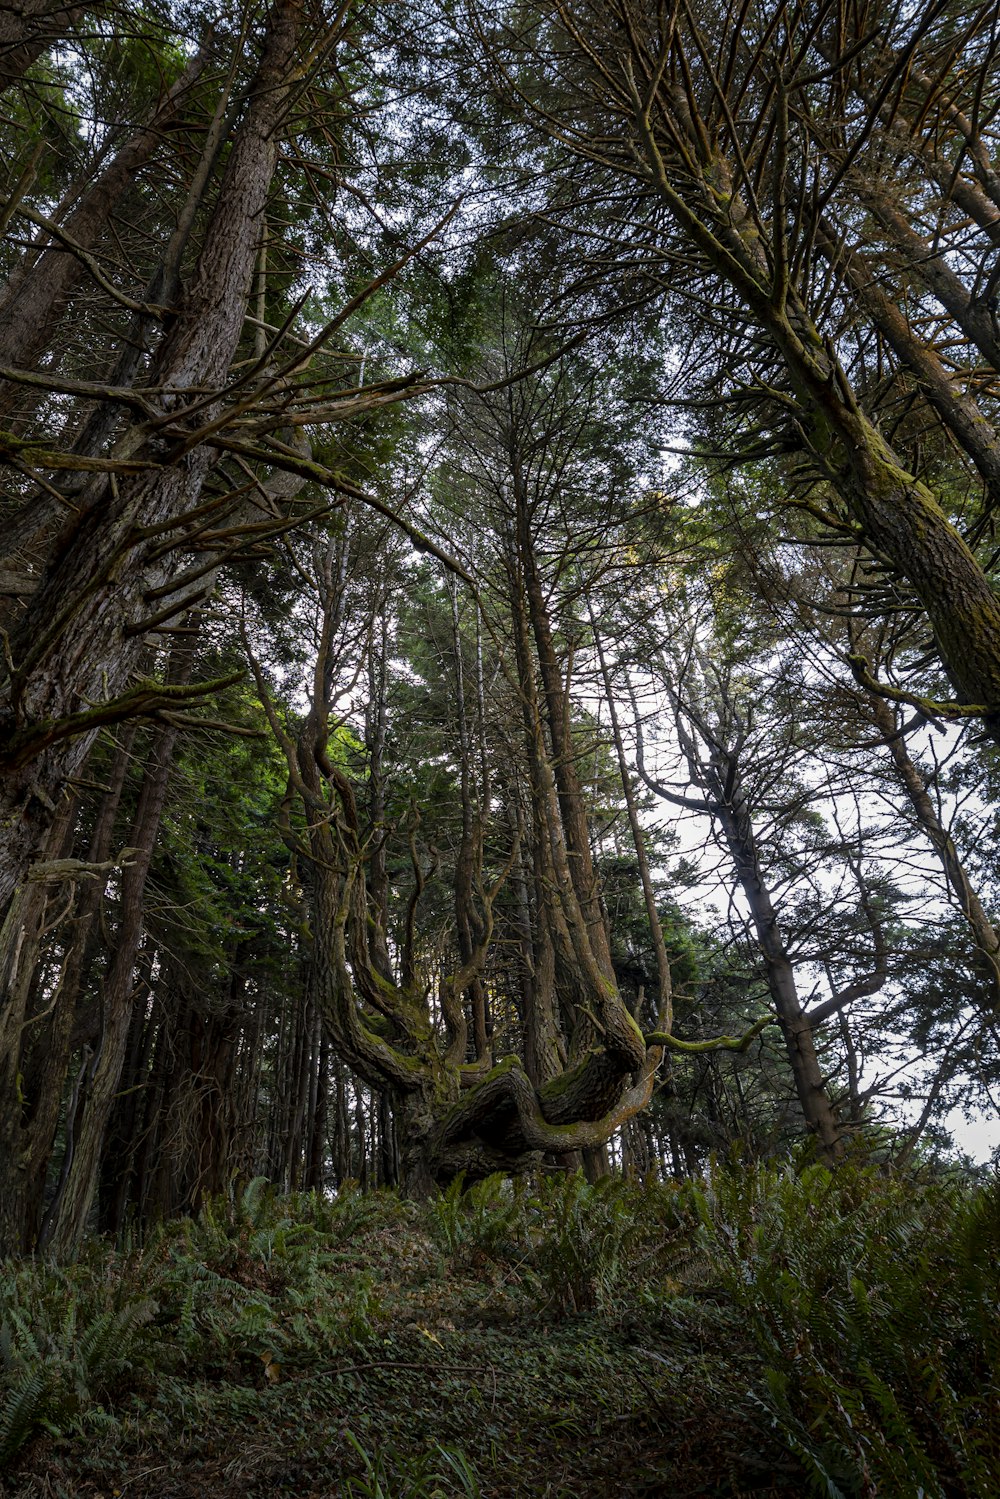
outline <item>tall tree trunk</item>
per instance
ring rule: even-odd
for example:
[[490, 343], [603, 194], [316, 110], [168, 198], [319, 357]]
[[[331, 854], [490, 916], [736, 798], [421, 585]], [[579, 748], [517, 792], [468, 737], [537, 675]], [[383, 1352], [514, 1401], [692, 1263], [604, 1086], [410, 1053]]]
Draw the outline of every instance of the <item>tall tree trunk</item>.
[[731, 854], [738, 881], [748, 904], [764, 962], [768, 987], [784, 1039], [799, 1104], [808, 1129], [813, 1133], [819, 1153], [830, 1164], [836, 1163], [845, 1153], [840, 1122], [817, 1057], [813, 1027], [799, 1000], [794, 971], [759, 861], [751, 821], [737, 784], [726, 798], [720, 785], [714, 808]]
[[[168, 582], [175, 564], [162, 552], [163, 535], [198, 499], [213, 457], [204, 443], [173, 462], [107, 488], [102, 504], [89, 506], [29, 606], [11, 646], [10, 659], [16, 664], [6, 683], [2, 706], [8, 732], [0, 756], [6, 774], [0, 804], [0, 912], [5, 914], [52, 818], [49, 809], [88, 751], [101, 718], [130, 712], [128, 684], [141, 656], [146, 590]], [[244, 120], [238, 130], [192, 283], [176, 322], [159, 350], [152, 377], [164, 409], [181, 419], [185, 391], [221, 389], [241, 337], [262, 219], [278, 150], [278, 130], [291, 84], [299, 33], [299, 0], [278, 0], [271, 11], [263, 55]], [[201, 416], [210, 420], [214, 412], [210, 405]]]
[[[80, 880], [68, 943], [51, 1016], [46, 1026], [37, 1069], [32, 1079], [30, 1111], [25, 1120], [29, 1174], [34, 1183], [26, 1232], [26, 1248], [34, 1246], [40, 1230], [44, 1191], [62, 1104], [75, 1027], [79, 1028], [82, 1006], [95, 946], [95, 932], [108, 877], [106, 872]], [[113, 838], [136, 730], [133, 726], [126, 729], [112, 759], [107, 789], [102, 797], [87, 853], [87, 862], [107, 872], [113, 851]]]
[[[58, 1256], [72, 1255], [85, 1231], [98, 1176], [101, 1151], [124, 1061], [135, 999], [135, 966], [144, 933], [144, 900], [147, 878], [169, 784], [174, 750], [180, 729], [170, 723], [156, 731], [130, 837], [131, 861], [122, 871], [120, 920], [101, 998], [101, 1033], [90, 1075], [75, 1148], [52, 1215], [53, 1225], [48, 1242]], [[172, 680], [183, 683], [192, 671], [193, 647], [187, 644], [175, 649], [179, 658], [173, 663]]]
[[149, 1101], [149, 1068], [158, 1029], [148, 1015], [148, 997], [151, 991], [150, 972], [155, 950], [146, 946], [141, 955], [142, 981], [137, 1000], [133, 1005], [132, 1018], [118, 1096], [112, 1110], [100, 1164], [98, 1190], [98, 1232], [118, 1238], [137, 1197], [133, 1175], [142, 1136], [145, 1111]]
[[[329, 1075], [331, 1060], [329, 1041], [318, 1014], [318, 1048], [315, 1060], [315, 1091], [311, 1103], [311, 1113], [308, 1167], [304, 1185], [308, 1191], [322, 1192], [326, 1177], [327, 1133], [328, 1121]], [[380, 1137], [383, 1151], [381, 1176], [382, 1184], [391, 1184], [394, 1180], [391, 1170], [386, 1164], [386, 1124], [383, 1116]]]
[[378, 624], [369, 647], [368, 656], [369, 691], [366, 712], [366, 745], [368, 752], [367, 812], [373, 843], [368, 865], [369, 875], [368, 884], [372, 921], [369, 931], [369, 945], [374, 968], [385, 980], [392, 981], [393, 971], [387, 944], [389, 887], [386, 856], [388, 829], [386, 823], [385, 773], [383, 761], [387, 728], [388, 648], [387, 609], [383, 606]]
[[528, 614], [536, 649], [552, 753], [552, 762], [572, 884], [585, 918], [589, 940], [595, 958], [607, 980], [614, 982], [605, 915], [590, 846], [589, 827], [577, 765], [577, 757], [571, 734], [568, 684], [564, 682], [556, 651], [530, 526], [529, 508], [518, 456], [515, 452], [512, 461], [517, 517], [517, 534]]
[[627, 813], [656, 963], [659, 988], [657, 1007], [656, 1030], [671, 1031], [673, 1018], [671, 972], [655, 897], [650, 866], [634, 793], [632, 773], [627, 760], [613, 684], [606, 660], [602, 641], [591, 611], [591, 621], [606, 698]]
[[[637, 766], [641, 777], [654, 793], [674, 804], [713, 818], [722, 831], [740, 888], [747, 902], [763, 961], [768, 989], [783, 1036], [797, 1098], [807, 1127], [814, 1136], [820, 1155], [832, 1165], [844, 1155], [841, 1125], [817, 1056], [812, 1021], [804, 1011], [798, 995], [794, 969], [762, 869], [751, 814], [742, 790], [738, 757], [714, 732], [710, 739], [710, 754], [706, 762], [691, 737], [677, 691], [668, 685], [681, 745], [693, 783], [705, 789], [704, 801], [674, 793], [654, 780], [645, 769], [640, 732]], [[870, 992], [862, 985], [858, 992]]]
[[[458, 723], [461, 814], [462, 819], [460, 842], [455, 862], [454, 883], [456, 926], [460, 961], [464, 965], [470, 962], [482, 939], [482, 923], [474, 906], [474, 878], [482, 863], [482, 837], [481, 814], [473, 804], [472, 768], [474, 761], [466, 698], [463, 645], [460, 629], [457, 580], [452, 577], [449, 581], [452, 621], [452, 647], [455, 666], [455, 698]], [[481, 976], [477, 974], [470, 984], [465, 997], [472, 1023], [474, 1056], [478, 1061], [486, 1061], [489, 1051], [486, 1023], [485, 987]]]
[[[32, 1146], [35, 1141], [28, 1116], [32, 1101], [24, 1094], [25, 1049], [32, 1018], [28, 1013], [41, 946], [46, 909], [54, 893], [58, 896], [73, 871], [60, 870], [76, 807], [75, 800], [66, 797], [50, 825], [49, 836], [52, 860], [39, 863], [32, 877], [16, 888], [0, 933], [0, 1258], [21, 1252], [27, 1245], [29, 1205], [36, 1187], [31, 1168], [36, 1164]], [[45, 876], [46, 867], [52, 868], [51, 879]]]
[[[58, 226], [64, 241], [52, 230], [40, 230], [39, 242], [30, 247], [0, 294], [0, 368], [33, 369], [41, 353], [51, 346], [54, 322], [69, 295], [89, 273], [85, 257], [92, 251], [137, 175], [163, 146], [165, 128], [173, 122], [203, 68], [204, 54], [199, 54], [190, 61], [181, 76], [152, 109], [149, 119], [129, 138], [79, 195], [73, 209]], [[0, 383], [0, 415], [15, 407], [23, 388], [11, 381]]]

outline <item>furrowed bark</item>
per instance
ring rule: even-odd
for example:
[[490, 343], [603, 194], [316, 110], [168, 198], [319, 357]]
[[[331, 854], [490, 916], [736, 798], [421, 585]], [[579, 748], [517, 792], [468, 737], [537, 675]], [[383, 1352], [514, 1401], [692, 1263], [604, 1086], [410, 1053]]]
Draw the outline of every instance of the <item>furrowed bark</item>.
[[[144, 645], [131, 628], [146, 616], [145, 590], [166, 583], [173, 567], [168, 557], [157, 555], [161, 529], [195, 504], [213, 457], [204, 444], [179, 457], [161, 445], [147, 448], [151, 471], [108, 488], [104, 501], [88, 510], [52, 566], [11, 641], [12, 664], [0, 705], [7, 736], [69, 718], [84, 705], [109, 701], [125, 690]], [[262, 217], [277, 156], [277, 133], [294, 72], [300, 17], [298, 0], [284, 0], [272, 10], [261, 62], [245, 116], [234, 141], [217, 202], [193, 278], [180, 313], [155, 362], [151, 383], [178, 393], [161, 397], [164, 407], [180, 420], [185, 390], [221, 387], [239, 344]], [[37, 760], [7, 778], [0, 801], [0, 911], [5, 909], [51, 818], [49, 807], [87, 754], [93, 735], [87, 732], [44, 749]]]

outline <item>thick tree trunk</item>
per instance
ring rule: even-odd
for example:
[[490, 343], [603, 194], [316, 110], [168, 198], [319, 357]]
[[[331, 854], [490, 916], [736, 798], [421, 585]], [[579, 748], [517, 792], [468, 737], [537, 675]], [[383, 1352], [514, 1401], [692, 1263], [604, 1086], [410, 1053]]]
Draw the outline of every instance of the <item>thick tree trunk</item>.
[[[678, 81], [651, 91], [662, 104], [662, 116], [639, 111], [633, 120], [650, 187], [668, 208], [686, 246], [702, 254], [707, 268], [734, 289], [781, 360], [818, 462], [842, 498], [863, 542], [881, 560], [910, 583], [931, 624], [944, 667], [964, 704], [982, 705], [989, 734], [1000, 742], [1000, 603], [987, 576], [929, 488], [912, 475], [862, 409], [829, 340], [824, 339], [798, 289], [787, 282], [775, 260], [763, 226], [739, 194], [739, 168], [709, 145], [703, 124], [692, 117], [693, 102]], [[674, 175], [673, 141], [684, 138], [690, 164], [698, 168]], [[650, 60], [635, 58], [646, 69]]]
[[[5, 912], [52, 818], [48, 809], [84, 759], [95, 734], [93, 704], [107, 704], [125, 691], [140, 659], [147, 588], [168, 582], [173, 565], [163, 551], [164, 528], [174, 527], [197, 500], [213, 457], [203, 444], [179, 458], [147, 449], [144, 461], [169, 463], [110, 487], [102, 504], [88, 508], [29, 607], [10, 649], [15, 666], [1, 703], [7, 735], [0, 759], [7, 771], [0, 806], [0, 911]], [[178, 392], [160, 399], [180, 420], [186, 391], [221, 388], [240, 340], [264, 208], [277, 156], [277, 133], [289, 88], [299, 31], [299, 0], [281, 0], [272, 10], [263, 56], [246, 115], [233, 144], [219, 196], [193, 280], [177, 322], [160, 348], [152, 384]]]
[[[528, 634], [531, 628], [529, 592], [519, 571], [513, 578], [511, 606], [532, 798], [533, 834], [536, 863], [537, 920], [546, 924], [553, 949], [555, 997], [547, 1002], [568, 1038], [569, 1060], [575, 1063], [601, 1045], [631, 1060], [631, 1068], [642, 1067], [646, 1050], [637, 1026], [625, 1008], [615, 984], [608, 936], [590, 853], [585, 811], [575, 770], [571, 765], [562, 800], [548, 745], [535, 682], [535, 659]], [[585, 909], [577, 890], [578, 881], [591, 893]], [[575, 830], [572, 845], [563, 813], [568, 813]], [[562, 718], [566, 708], [559, 693], [558, 718]], [[574, 868], [571, 860], [574, 847], [580, 855]], [[551, 1031], [546, 1022], [538, 1034]]]
[[[554, 951], [548, 927], [544, 920], [539, 920], [533, 929], [527, 884], [518, 851], [516, 877], [521, 954], [520, 962], [522, 1018], [526, 1070], [535, 1087], [540, 1088], [559, 1074], [569, 1060], [566, 1041], [558, 1021], [554, 999], [556, 987]], [[534, 907], [538, 914], [544, 913], [548, 897], [544, 887], [545, 873], [536, 853], [534, 879], [535, 894]]]

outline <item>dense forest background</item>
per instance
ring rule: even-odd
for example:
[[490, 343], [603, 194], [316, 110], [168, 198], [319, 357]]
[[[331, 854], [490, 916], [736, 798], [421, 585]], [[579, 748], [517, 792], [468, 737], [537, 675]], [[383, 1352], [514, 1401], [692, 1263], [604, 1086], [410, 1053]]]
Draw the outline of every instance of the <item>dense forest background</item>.
[[2, 14], [3, 274], [0, 363], [4, 466], [0, 1246], [72, 1253], [90, 1225], [112, 1233], [190, 1211], [237, 1179], [320, 1189], [354, 1178], [424, 1196], [452, 1180], [550, 1165], [681, 1179], [737, 1145], [747, 1160], [804, 1147], [828, 1165], [861, 1148], [901, 1162], [936, 1141], [948, 1111], [992, 1107], [998, 1080], [996, 744], [1000, 734], [1000, 601], [995, 597], [1000, 183], [993, 160], [999, 32], [993, 5], [709, 7], [615, 3], [315, 7], [71, 6], [28, 0]]
[[19, 1493], [663, 1494], [994, 1495], [1000, 1470], [999, 1197], [949, 1137], [950, 1123], [1000, 1108], [1000, 599], [996, 586], [1000, 500], [1000, 16], [993, 0], [707, 0], [427, 0], [387, 3], [18, 0], [0, 8], [0, 1181], [0, 1466], [32, 1452]]

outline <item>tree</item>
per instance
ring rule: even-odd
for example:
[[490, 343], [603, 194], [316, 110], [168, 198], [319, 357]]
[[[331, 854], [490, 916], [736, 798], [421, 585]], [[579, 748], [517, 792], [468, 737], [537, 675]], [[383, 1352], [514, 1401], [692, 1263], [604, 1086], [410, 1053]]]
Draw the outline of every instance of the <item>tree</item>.
[[[420, 1192], [463, 1171], [522, 1170], [546, 1153], [560, 1158], [599, 1147], [649, 1100], [664, 1047], [685, 1048], [669, 1029], [669, 991], [652, 997], [651, 1029], [645, 1036], [615, 971], [582, 774], [584, 755], [572, 703], [578, 627], [570, 602], [608, 568], [608, 543], [598, 550], [595, 539], [608, 525], [608, 498], [584, 520], [601, 478], [626, 484], [628, 436], [610, 437], [622, 407], [593, 358], [556, 349], [519, 326], [510, 305], [493, 379], [455, 405], [434, 485], [458, 521], [451, 546], [474, 561], [478, 611], [474, 696], [470, 701], [457, 593], [439, 590], [421, 610], [425, 680], [445, 676], [436, 700], [446, 713], [435, 745], [425, 744], [435, 770], [435, 800], [448, 793], [458, 802], [454, 832], [412, 816], [407, 838], [412, 876], [402, 922], [386, 931], [386, 832], [366, 824], [356, 783], [331, 754], [331, 727], [347, 709], [358, 644], [374, 635], [380, 588], [365, 584], [364, 537], [343, 535], [318, 546], [311, 566], [318, 618], [309, 712], [297, 726], [285, 722], [258, 667], [258, 686], [289, 765], [289, 786], [303, 807], [305, 832], [288, 831], [289, 846], [309, 873], [315, 991], [337, 1053], [367, 1084], [390, 1095], [399, 1134], [404, 1184]], [[486, 1000], [512, 907], [520, 958], [531, 978], [517, 989], [518, 1024], [486, 1031]], [[430, 947], [421, 929], [446, 837], [453, 841], [451, 937]], [[520, 715], [520, 743], [504, 728], [506, 765], [496, 764], [485, 719], [512, 708]], [[489, 641], [489, 676], [502, 696], [494, 708], [486, 700], [478, 657]], [[383, 774], [385, 730], [377, 714], [376, 763]], [[385, 810], [389, 798], [382, 790], [368, 804]], [[372, 899], [369, 871], [382, 894]]]
[[[24, 6], [0, 24], [4, 206], [0, 259], [0, 459], [6, 479], [0, 586], [0, 1249], [74, 1251], [85, 1233], [191, 1210], [242, 1174], [290, 1186], [389, 1181], [426, 1193], [456, 1174], [555, 1166], [689, 1172], [736, 1137], [754, 1154], [786, 1146], [800, 1118], [830, 1162], [873, 1112], [907, 1090], [906, 1151], [947, 1101], [993, 1078], [998, 946], [987, 826], [997, 719], [994, 571], [997, 184], [992, 167], [994, 40], [987, 6], [760, 12], [612, 1], [319, 12], [288, 0], [214, 19], [186, 0], [170, 8]], [[696, 894], [710, 864], [732, 899], [707, 932]], [[641, 752], [630, 688], [656, 695]]]
[[[505, 96], [572, 161], [590, 165], [583, 184], [568, 180], [552, 211], [592, 242], [595, 234], [619, 275], [678, 309], [699, 361], [712, 354], [696, 405], [739, 421], [755, 413], [754, 455], [794, 447], [803, 489], [791, 502], [823, 522], [831, 536], [863, 544], [889, 578], [900, 579], [925, 616], [962, 707], [979, 714], [996, 737], [1000, 616], [989, 577], [952, 517], [951, 493], [920, 473], [905, 442], [894, 448], [873, 409], [870, 389], [844, 367], [852, 330], [840, 320], [839, 284], [815, 276], [813, 249], [824, 244], [857, 309], [878, 317], [882, 340], [891, 335], [921, 387], [993, 484], [991, 425], [929, 349], [899, 327], [858, 250], [847, 251], [822, 216], [827, 205], [844, 197], [848, 163], [859, 169], [873, 134], [895, 141], [900, 122], [886, 100], [908, 99], [922, 140], [940, 125], [958, 141], [957, 177], [971, 139], [971, 176], [986, 174], [980, 109], [965, 116], [954, 100], [968, 97], [962, 68], [970, 60], [968, 89], [978, 100], [990, 60], [988, 7], [972, 7], [956, 36], [938, 7], [915, 18], [887, 12], [870, 32], [825, 3], [807, 19], [784, 5], [773, 16], [721, 8], [700, 19], [682, 7], [589, 3], [516, 6], [497, 23], [474, 11], [486, 55], [481, 65]], [[858, 219], [848, 198], [842, 223]]]

